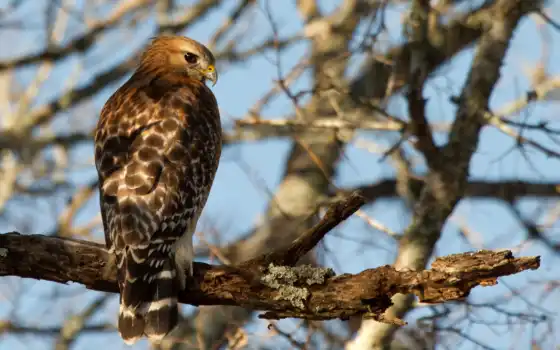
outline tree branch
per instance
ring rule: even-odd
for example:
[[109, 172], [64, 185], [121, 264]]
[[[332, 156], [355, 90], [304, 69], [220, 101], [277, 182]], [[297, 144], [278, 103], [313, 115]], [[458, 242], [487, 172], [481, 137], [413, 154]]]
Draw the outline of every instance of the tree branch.
[[[541, 198], [554, 198], [558, 197], [559, 190], [558, 181], [543, 182], [501, 179], [496, 181], [488, 180], [470, 180], [467, 185], [464, 195], [465, 198], [491, 200], [499, 200], [510, 201], [524, 197]], [[384, 198], [399, 197], [398, 184], [396, 179], [386, 179], [373, 183], [342, 190], [347, 193], [358, 191], [365, 197], [368, 203]], [[410, 178], [409, 183], [410, 191], [416, 196], [420, 195], [422, 189], [425, 185], [425, 180], [418, 178]], [[337, 194], [331, 193], [334, 197]]]
[[[419, 199], [415, 204], [413, 217], [410, 225], [399, 242], [399, 251], [395, 263], [399, 268], [420, 269], [424, 267], [432, 254], [442, 228], [459, 201], [464, 197], [467, 188], [471, 159], [478, 146], [481, 129], [485, 125], [484, 114], [487, 110], [490, 97], [500, 75], [500, 71], [511, 39], [518, 24], [523, 17], [542, 6], [543, 0], [526, 1], [522, 0], [501, 0], [492, 2], [486, 17], [482, 18], [485, 29], [477, 45], [469, 74], [460, 96], [458, 110], [449, 135], [449, 140], [445, 146], [441, 147], [442, 167], [431, 169], [426, 176], [426, 185], [422, 190]], [[350, 345], [348, 349], [361, 349], [365, 347], [386, 347], [393, 338], [396, 327], [373, 322], [362, 324], [361, 334], [365, 336], [358, 335]], [[413, 305], [413, 299], [409, 297], [405, 298], [398, 297], [390, 311], [396, 317], [404, 317]], [[366, 327], [371, 327], [368, 331], [362, 331]]]
[[[266, 254], [236, 266], [216, 266], [195, 262], [193, 282], [180, 296], [180, 302], [195, 305], [235, 305], [250, 309], [267, 311], [260, 317], [271, 319], [294, 317], [314, 320], [343, 319], [357, 315], [393, 324], [402, 325], [402, 320], [384, 318], [383, 313], [391, 304], [391, 297], [397, 293], [416, 294], [422, 302], [437, 303], [465, 298], [472, 288], [479, 285], [494, 285], [498, 277], [538, 268], [540, 264], [540, 257], [514, 258], [510, 251], [495, 252], [485, 251], [453, 255], [437, 259], [432, 265], [432, 269], [420, 272], [398, 271], [389, 265], [367, 270], [357, 274], [344, 274], [335, 276], [331, 269], [306, 266], [291, 267], [304, 255], [317, 244], [327, 232], [354, 213], [364, 202], [364, 198], [355, 193], [344, 200], [333, 204], [319, 223], [306, 232], [286, 249]], [[92, 290], [117, 293], [116, 272], [106, 249], [97, 243], [64, 238], [7, 233], [0, 235], [0, 276], [15, 276], [45, 280], [61, 283], [73, 282], [82, 284]]]
[[439, 151], [434, 142], [432, 132], [426, 116], [425, 106], [426, 102], [423, 96], [424, 87], [429, 71], [426, 64], [428, 60], [428, 52], [431, 48], [428, 38], [428, 19], [431, 10], [429, 1], [425, 0], [417, 0], [412, 2], [412, 6], [408, 20], [409, 41], [411, 46], [410, 69], [410, 76], [409, 87], [407, 95], [409, 115], [411, 122], [412, 130], [418, 139], [417, 146], [419, 150], [423, 153], [428, 164], [432, 168], [439, 166]]
[[9, 69], [18, 68], [22, 66], [39, 63], [44, 61], [48, 61], [53, 63], [69, 57], [72, 54], [79, 53], [83, 53], [90, 49], [98, 39], [98, 36], [102, 35], [106, 30], [110, 29], [116, 25], [127, 15], [133, 12], [146, 7], [153, 3], [153, 0], [134, 0], [120, 3], [106, 19], [90, 24], [87, 32], [82, 35], [75, 37], [63, 46], [55, 47], [47, 47], [44, 51], [37, 53], [21, 57], [8, 59], [4, 61], [0, 61], [0, 72]]
[[331, 205], [322, 220], [299, 237], [287, 248], [278, 250], [272, 252], [250, 260], [240, 266], [252, 265], [265, 266], [270, 264], [294, 266], [298, 261], [304, 255], [317, 245], [324, 236], [341, 222], [347, 219], [359, 209], [366, 202], [364, 197], [356, 191], [348, 196], [345, 200]]
[[[116, 82], [123, 78], [130, 73], [137, 63], [137, 55], [133, 55], [108, 70], [93, 76], [89, 84], [71, 89], [62, 93], [33, 110], [25, 119], [25, 122], [19, 123], [18, 128], [20, 131], [27, 130], [37, 127], [49, 121], [59, 112], [70, 109], [79, 103], [96, 94], [107, 86]], [[176, 21], [166, 26], [166, 29], [176, 33], [203, 19], [210, 11], [221, 3], [213, 0], [200, 1]], [[9, 137], [14, 137], [8, 132], [0, 133], [0, 138]], [[7, 62], [6, 66], [20, 65], [24, 63], [13, 63]], [[0, 70], [3, 68], [0, 64]]]

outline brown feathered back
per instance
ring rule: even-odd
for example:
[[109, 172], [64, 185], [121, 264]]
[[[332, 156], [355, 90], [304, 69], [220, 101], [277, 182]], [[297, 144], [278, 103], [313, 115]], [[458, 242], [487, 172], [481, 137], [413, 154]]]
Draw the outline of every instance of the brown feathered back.
[[[192, 269], [192, 236], [212, 185], [220, 157], [222, 137], [219, 114], [216, 99], [203, 80], [217, 77], [214, 68], [214, 58], [204, 46], [190, 39], [179, 37], [162, 37], [154, 40], [144, 53], [139, 67], [129, 80], [112, 95], [103, 107], [95, 134], [95, 160], [100, 182], [100, 203], [107, 246], [116, 257], [120, 298], [118, 329], [125, 342], [132, 343], [144, 334], [153, 340], [159, 340], [175, 327], [178, 318], [177, 297]], [[182, 61], [187, 53], [198, 55], [197, 63]]]

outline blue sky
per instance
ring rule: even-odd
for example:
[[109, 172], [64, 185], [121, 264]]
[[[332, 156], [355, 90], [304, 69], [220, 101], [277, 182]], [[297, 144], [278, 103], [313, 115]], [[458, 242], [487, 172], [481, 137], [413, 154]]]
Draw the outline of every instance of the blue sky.
[[[252, 227], [265, 210], [270, 197], [279, 183], [290, 145], [284, 140], [271, 140], [228, 147], [224, 152], [218, 175], [202, 219], [198, 229], [218, 229], [222, 243], [232, 241]], [[479, 234], [479, 243], [488, 248], [513, 248], [525, 240], [526, 234], [504, 206], [498, 202], [465, 200], [460, 204], [447, 224], [436, 249], [436, 256], [476, 249], [457, 234], [459, 223], [468, 223], [469, 229]], [[502, 77], [494, 91], [490, 107], [494, 110], [522, 96], [530, 87], [526, 72], [542, 58], [543, 40], [550, 52], [546, 71], [552, 76], [560, 73], [560, 65], [554, 58], [560, 55], [560, 33], [551, 27], [538, 28], [533, 20], [525, 20], [517, 30], [502, 71]], [[509, 179], [557, 181], [560, 170], [559, 162], [529, 148], [530, 164], [516, 151], [508, 152], [514, 144], [513, 140], [488, 126], [483, 132], [479, 147], [471, 165], [471, 178], [476, 179]], [[0, 303], [1, 316], [11, 309], [13, 297], [22, 293], [17, 312], [22, 323], [55, 326], [68, 312], [77, 312], [99, 293], [84, 292], [80, 286], [56, 286], [48, 282], [8, 280], [7, 286], [0, 288], [0, 296], [7, 299]], [[322, 246], [329, 251], [325, 263], [339, 272], [356, 272], [393, 261], [397, 245], [393, 239], [369, 226], [360, 218], [351, 218], [325, 239]], [[223, 117], [224, 126], [231, 125], [231, 120], [244, 117], [251, 105], [269, 89], [277, 77], [274, 62], [275, 56], [271, 53], [237, 65], [220, 67], [220, 80], [214, 89]], [[95, 50], [87, 57], [75, 56], [60, 64], [45, 84], [37, 99], [37, 105], [47, 100], [65, 87], [62, 82], [81, 63], [84, 69], [78, 80], [83, 84], [142, 45], [153, 33], [155, 22], [146, 20], [140, 27], [122, 31], [99, 42]], [[425, 92], [428, 101], [427, 116], [434, 122], [451, 122], [454, 115], [454, 107], [448, 102], [451, 95], [459, 93], [473, 58], [473, 51], [469, 50], [458, 55], [432, 78]], [[392, 177], [394, 169], [377, 155], [354, 144], [348, 146], [336, 178], [337, 186], [346, 187], [373, 182]], [[511, 288], [526, 288], [528, 280], [539, 281], [559, 277], [552, 271], [558, 260], [540, 242], [533, 242], [515, 253], [519, 255], [543, 255], [542, 268], [537, 272], [531, 272], [505, 278], [499, 286], [474, 289], [471, 299], [476, 302], [506, 300]], [[96, 120], [96, 115], [104, 102], [118, 85], [109, 86], [93, 99], [56, 118], [53, 128], [62, 132], [81, 128], [88, 131]], [[495, 331], [483, 325], [464, 330], [480, 341], [499, 349], [518, 344], [512, 348], [529, 348], [530, 326], [519, 329], [505, 326]], [[380, 200], [365, 208], [366, 214], [397, 232], [402, 232], [409, 220], [406, 210], [398, 200]], [[77, 184], [88, 183], [94, 176], [91, 145], [84, 145], [72, 152], [70, 179]], [[301, 30], [301, 22], [291, 1], [270, 4], [281, 36], [288, 36]], [[183, 33], [205, 43], [237, 3], [231, 0], [228, 5]], [[251, 34], [243, 38], [242, 47], [250, 47], [272, 34], [262, 9], [264, 2], [260, 0], [261, 10], [253, 11], [246, 27], [238, 30], [249, 30]], [[23, 35], [5, 31], [0, 37], [14, 55], [26, 53], [40, 38], [40, 32], [27, 32]], [[555, 121], [559, 103], [552, 101], [528, 108], [517, 117], [533, 122], [544, 119]], [[50, 348], [51, 344], [44, 339], [8, 336], [0, 339], [0, 349]], [[30, 229], [34, 233], [48, 232], [55, 223], [52, 219], [51, 203], [36, 203], [35, 220]], [[81, 336], [74, 349], [83, 349], [118, 344], [118, 334], [111, 333], [98, 336]], [[265, 117], [285, 117], [293, 113], [292, 103], [286, 98], [280, 97], [264, 110]], [[386, 18], [390, 32], [381, 48], [400, 42], [400, 20], [398, 11], [390, 11]], [[307, 46], [301, 43], [281, 56], [282, 71], [286, 73], [306, 52]], [[535, 291], [523, 297], [552, 310], [559, 302], [557, 294], [540, 302], [540, 287], [532, 287]], [[394, 96], [388, 107], [390, 113], [406, 118], [406, 105], [402, 96]], [[106, 310], [95, 317], [94, 321], [115, 322], [117, 305], [114, 297]], [[77, 217], [77, 225], [98, 214], [97, 196]], [[547, 200], [523, 199], [523, 212], [528, 215]], [[388, 145], [376, 133], [362, 132], [356, 138]], [[516, 311], [526, 311], [527, 305], [515, 298], [505, 306]], [[524, 134], [553, 148], [554, 144], [540, 134]], [[21, 73], [20, 79], [23, 84], [33, 77], [33, 67]], [[307, 74], [293, 87], [293, 91], [304, 88], [310, 82]], [[0, 232], [22, 228], [0, 220]], [[247, 329], [262, 334], [267, 322], [261, 322]], [[326, 10], [332, 10], [339, 1], [324, 1], [319, 2]], [[410, 316], [429, 315], [429, 308], [418, 308]], [[559, 3], [551, 1], [551, 14], [560, 14]], [[62, 197], [54, 201], [54, 208], [63, 208], [66, 199]], [[12, 213], [22, 210], [22, 204], [14, 203], [8, 210]], [[278, 325], [288, 331], [294, 322], [284, 320]], [[65, 296], [55, 302], [43, 303], [44, 297]], [[492, 320], [495, 313], [485, 310], [478, 314]], [[247, 164], [251, 170], [249, 177], [240, 164]], [[463, 343], [465, 349], [474, 349], [473, 343]], [[559, 341], [551, 336], [549, 345], [556, 345]], [[30, 8], [21, 8], [22, 16], [29, 12]], [[420, 172], [424, 170], [420, 164], [416, 169]], [[542, 326], [536, 332], [546, 331]], [[97, 238], [103, 239], [99, 230]]]

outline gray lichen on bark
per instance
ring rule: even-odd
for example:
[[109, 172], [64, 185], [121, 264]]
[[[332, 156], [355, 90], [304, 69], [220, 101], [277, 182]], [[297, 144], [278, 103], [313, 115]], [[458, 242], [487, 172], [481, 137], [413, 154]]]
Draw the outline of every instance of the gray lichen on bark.
[[330, 268], [318, 267], [314, 267], [310, 265], [302, 265], [294, 267], [284, 266], [276, 266], [271, 263], [267, 268], [267, 270], [261, 278], [261, 282], [268, 287], [278, 290], [277, 300], [288, 300], [292, 305], [301, 309], [305, 309], [305, 301], [310, 297], [310, 292], [306, 286], [325, 283], [326, 279], [335, 275], [334, 271]]

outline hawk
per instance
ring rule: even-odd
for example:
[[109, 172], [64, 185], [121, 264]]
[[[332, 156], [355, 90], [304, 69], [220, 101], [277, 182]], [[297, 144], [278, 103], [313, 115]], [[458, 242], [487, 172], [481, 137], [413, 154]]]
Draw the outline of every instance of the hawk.
[[221, 153], [222, 137], [220, 118], [216, 99], [206, 82], [216, 83], [218, 77], [212, 53], [197, 41], [182, 36], [161, 36], [153, 39], [141, 56], [140, 63], [131, 77], [108, 100], [103, 107], [95, 132], [95, 162], [100, 184], [100, 206], [107, 247], [116, 260], [120, 298], [118, 328], [120, 335], [128, 345], [145, 335], [151, 340], [160, 340], [175, 327], [178, 321], [178, 293], [186, 287], [187, 280], [192, 274], [193, 247], [192, 238], [197, 222], [208, 197], [218, 166]]

